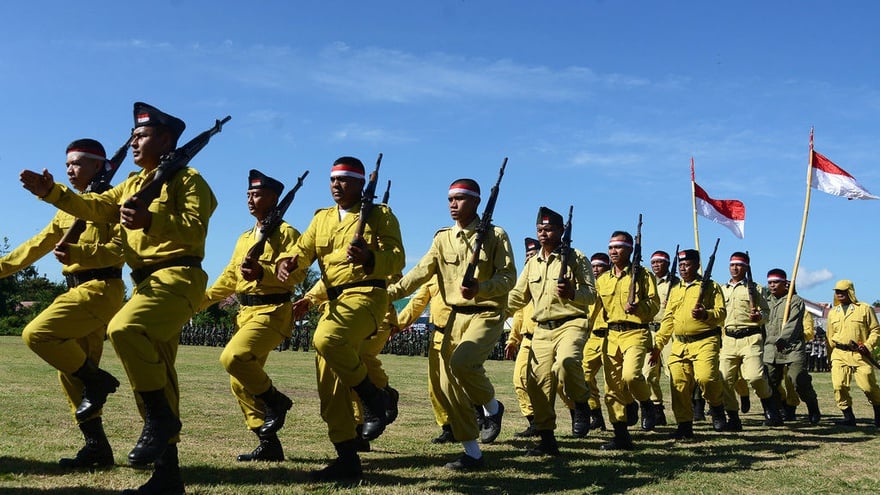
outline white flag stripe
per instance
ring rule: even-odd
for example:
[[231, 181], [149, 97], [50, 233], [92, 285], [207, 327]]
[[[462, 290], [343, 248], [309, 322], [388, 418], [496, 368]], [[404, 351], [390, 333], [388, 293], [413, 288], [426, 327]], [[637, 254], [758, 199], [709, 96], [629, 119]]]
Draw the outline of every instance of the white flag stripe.
[[697, 210], [700, 215], [726, 227], [731, 230], [736, 237], [743, 239], [744, 237], [744, 220], [735, 220], [719, 212], [713, 205], [697, 196], [696, 200]]
[[849, 199], [880, 199], [880, 197], [873, 195], [858, 183], [855, 179], [850, 176], [829, 173], [814, 166], [812, 170], [812, 186], [819, 190], [832, 195], [845, 197]]

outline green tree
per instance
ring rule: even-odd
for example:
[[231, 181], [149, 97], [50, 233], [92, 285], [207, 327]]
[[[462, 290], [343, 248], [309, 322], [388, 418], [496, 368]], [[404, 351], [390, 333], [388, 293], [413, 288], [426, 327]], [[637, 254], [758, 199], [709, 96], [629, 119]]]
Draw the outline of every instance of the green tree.
[[[24, 327], [59, 295], [67, 291], [66, 285], [52, 282], [45, 275], [40, 275], [35, 267], [29, 266], [10, 276], [0, 279], [0, 335], [20, 335]], [[4, 237], [0, 249], [0, 254], [6, 254], [10, 251], [8, 238]]]

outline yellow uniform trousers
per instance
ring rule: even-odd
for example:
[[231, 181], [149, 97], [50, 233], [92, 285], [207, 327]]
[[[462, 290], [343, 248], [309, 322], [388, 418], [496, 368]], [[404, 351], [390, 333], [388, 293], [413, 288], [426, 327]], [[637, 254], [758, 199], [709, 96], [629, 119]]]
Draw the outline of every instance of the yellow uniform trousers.
[[475, 440], [479, 432], [477, 425], [474, 406], [487, 404], [495, 395], [494, 387], [485, 373], [484, 363], [499, 341], [503, 328], [503, 319], [500, 313], [490, 309], [476, 314], [465, 314], [453, 311], [448, 322], [441, 350], [441, 358], [446, 362], [441, 368], [441, 386], [444, 398], [450, 405], [448, 412], [454, 438], [460, 442]]
[[[175, 366], [176, 356], [182, 327], [189, 321], [202, 301], [207, 283], [207, 275], [200, 267], [171, 267], [157, 271], [135, 287], [131, 297], [116, 314], [108, 325], [109, 338], [124, 367], [133, 391], [144, 392], [164, 389], [165, 396], [172, 411], [179, 419], [179, 388]], [[135, 398], [143, 418], [144, 412], [141, 396], [136, 393]], [[176, 437], [171, 442], [180, 440]]]
[[739, 411], [739, 395], [737, 391], [737, 382], [740, 378], [749, 384], [760, 399], [766, 399], [772, 395], [764, 368], [763, 356], [764, 338], [760, 333], [740, 338], [734, 338], [727, 335], [722, 336], [722, 345], [720, 355], [720, 369], [724, 382], [724, 406], [726, 411]]
[[554, 430], [556, 425], [555, 400], [560, 383], [563, 396], [576, 403], [587, 403], [590, 394], [585, 381], [582, 367], [583, 349], [588, 337], [586, 318], [576, 318], [555, 329], [547, 329], [539, 325], [535, 328], [528, 360], [528, 391], [534, 413], [533, 427], [537, 430]]
[[388, 296], [384, 289], [374, 288], [367, 292], [355, 291], [344, 291], [338, 298], [323, 305], [323, 312], [313, 336], [313, 346], [316, 352], [317, 383], [322, 417], [328, 425], [328, 436], [333, 443], [339, 443], [356, 438], [356, 421], [352, 404], [354, 393], [351, 388], [362, 382], [367, 376], [367, 369], [361, 358], [361, 347], [364, 341], [376, 332], [388, 308]]
[[535, 415], [529, 396], [528, 387], [528, 368], [532, 344], [532, 337], [528, 335], [523, 335], [520, 344], [514, 364], [513, 377], [513, 382], [514, 388], [522, 415], [526, 417]]
[[291, 337], [292, 327], [292, 312], [290, 303], [274, 305], [241, 306], [237, 318], [237, 329], [221, 353], [220, 362], [230, 376], [230, 387], [244, 415], [247, 427], [253, 430], [261, 427], [264, 423], [265, 405], [263, 401], [255, 396], [267, 392], [273, 383], [263, 368], [270, 353], [286, 338]]
[[442, 427], [449, 424], [449, 418], [448, 411], [450, 406], [444, 395], [440, 384], [441, 368], [444, 364], [441, 360], [441, 350], [444, 337], [444, 329], [436, 327], [432, 334], [432, 344], [428, 350], [428, 391], [435, 419], [438, 425]]
[[[660, 354], [658, 361], [653, 365], [649, 364], [650, 359], [646, 359], [642, 372], [647, 382], [650, 389], [650, 399], [654, 404], [663, 405], [663, 381], [662, 377], [665, 373], [668, 377], [668, 370], [667, 365], [671, 348], [665, 345]], [[653, 341], [656, 331], [652, 330], [650, 333], [650, 339], [649, 344], [653, 349]]]
[[[68, 401], [73, 416], [82, 399], [83, 383], [73, 375], [89, 357], [96, 365], [100, 363], [108, 323], [122, 305], [125, 289], [122, 279], [106, 280], [95, 280], [84, 283], [60, 295], [24, 328], [22, 337], [27, 346], [45, 361], [58, 370], [58, 377]], [[100, 410], [95, 416], [100, 416]]]
[[649, 330], [645, 329], [639, 329], [618, 331], [609, 329], [603, 352], [603, 364], [606, 390], [605, 400], [611, 422], [626, 422], [627, 418], [625, 406], [633, 399], [640, 401], [650, 400], [650, 389], [642, 372], [651, 341]]
[[880, 405], [880, 391], [873, 366], [863, 359], [858, 352], [850, 351], [834, 348], [831, 354], [831, 378], [838, 407], [842, 410], [852, 406], [852, 398], [850, 394], [851, 383], [854, 376], [857, 385], [863, 392], [872, 405]]
[[590, 334], [584, 346], [583, 355], [582, 368], [584, 373], [585, 381], [589, 387], [590, 395], [588, 402], [591, 410], [596, 410], [601, 409], [601, 397], [599, 391], [597, 377], [599, 372], [602, 367], [602, 350], [605, 344], [605, 340], [607, 333], [607, 329], [594, 329]]
[[684, 343], [674, 337], [672, 338], [669, 362], [669, 369], [672, 383], [671, 392], [671, 401], [674, 415], [677, 423], [693, 422], [693, 410], [692, 399], [696, 383], [703, 389], [703, 395], [710, 406], [715, 407], [723, 404], [723, 385], [719, 367], [720, 336], [712, 336], [692, 342]]

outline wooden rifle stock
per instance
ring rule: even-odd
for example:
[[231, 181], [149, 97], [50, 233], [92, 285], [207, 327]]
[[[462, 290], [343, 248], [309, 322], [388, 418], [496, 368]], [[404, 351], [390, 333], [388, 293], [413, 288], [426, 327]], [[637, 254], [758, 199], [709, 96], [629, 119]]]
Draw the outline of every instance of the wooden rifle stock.
[[476, 269], [486, 236], [492, 228], [492, 217], [497, 199], [500, 184], [508, 161], [508, 157], [504, 157], [496, 184], [492, 187], [491, 192], [476, 232], [476, 238], [471, 258], [465, 272], [462, 283], [463, 287], [472, 287], [478, 283], [475, 277], [475, 273]]

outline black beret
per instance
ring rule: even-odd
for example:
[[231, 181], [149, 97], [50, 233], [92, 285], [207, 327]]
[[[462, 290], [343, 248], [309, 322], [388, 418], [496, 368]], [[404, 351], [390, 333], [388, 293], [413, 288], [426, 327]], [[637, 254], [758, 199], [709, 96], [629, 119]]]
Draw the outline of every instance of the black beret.
[[527, 252], [540, 249], [540, 244], [538, 240], [534, 239], [535, 238], [526, 237], [524, 241], [525, 243], [525, 248], [526, 252]]
[[153, 126], [162, 125], [169, 129], [176, 140], [181, 136], [186, 126], [186, 124], [180, 119], [165, 113], [158, 109], [148, 104], [141, 102], [135, 102], [133, 111], [134, 117], [134, 127]]
[[700, 255], [698, 251], [694, 249], [687, 249], [679, 252], [677, 258], [679, 262], [684, 261], [695, 261], [699, 262], [700, 258]]
[[536, 224], [540, 225], [544, 225], [548, 224], [551, 225], [564, 226], [564, 221], [562, 215], [546, 207], [543, 206], [539, 208]]
[[265, 188], [273, 191], [280, 196], [284, 188], [283, 183], [252, 168], [249, 173], [248, 182], [248, 190]]

